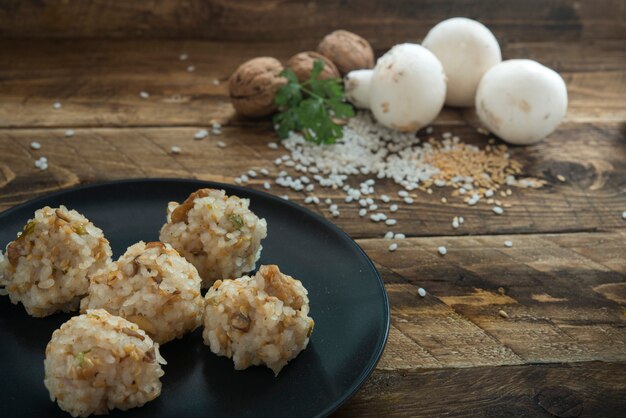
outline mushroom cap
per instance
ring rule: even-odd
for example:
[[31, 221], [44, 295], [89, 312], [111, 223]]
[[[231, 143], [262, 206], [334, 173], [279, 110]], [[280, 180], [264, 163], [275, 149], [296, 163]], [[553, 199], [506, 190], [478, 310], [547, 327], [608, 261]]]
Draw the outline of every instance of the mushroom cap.
[[421, 44], [435, 54], [442, 64], [447, 78], [447, 90], [445, 103], [450, 106], [467, 107], [474, 106], [476, 90], [481, 79], [487, 70], [502, 61], [500, 48], [497, 40], [491, 31], [481, 23], [471, 19], [458, 17], [444, 20], [431, 29]]
[[370, 109], [370, 87], [373, 70], [366, 69], [350, 71], [344, 78], [345, 97], [358, 108], [365, 109]]
[[382, 124], [393, 129], [407, 132], [416, 131], [427, 125], [436, 118], [443, 106], [446, 93], [446, 82], [442, 65], [433, 53], [420, 45], [407, 43], [395, 46], [382, 57], [378, 61], [373, 73], [370, 88], [370, 107], [376, 119]]
[[254, 117], [259, 117], [268, 115], [272, 113], [276, 110], [274, 99], [279, 88], [287, 82], [285, 78], [279, 75], [284, 69], [282, 64], [274, 58], [270, 57], [258, 57], [241, 64], [231, 76], [229, 80], [229, 90], [231, 101], [237, 112], [243, 116]]
[[491, 131], [507, 142], [514, 144], [531, 144], [539, 141], [554, 131], [563, 119], [567, 111], [568, 97], [565, 82], [559, 74], [535, 61], [524, 59], [516, 59], [502, 62], [491, 68], [483, 77], [478, 87], [475, 106], [478, 116], [483, 124]]
[[344, 75], [351, 71], [361, 69], [371, 69], [374, 65], [374, 52], [369, 42], [360, 36], [345, 30], [336, 30], [325, 37], [317, 47], [317, 51], [334, 62], [341, 74]]

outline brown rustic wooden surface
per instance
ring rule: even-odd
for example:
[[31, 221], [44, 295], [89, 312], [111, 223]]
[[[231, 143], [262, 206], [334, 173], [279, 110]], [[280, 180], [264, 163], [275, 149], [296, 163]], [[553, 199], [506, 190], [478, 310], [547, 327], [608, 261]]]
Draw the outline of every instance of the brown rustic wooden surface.
[[[377, 369], [357, 395], [336, 413], [340, 416], [551, 416], [623, 416], [626, 404], [626, 221], [621, 217], [626, 201], [626, 2], [613, 0], [593, 1], [467, 2], [412, 1], [374, 2], [189, 1], [182, 4], [166, 0], [129, 2], [24, 0], [1, 2], [0, 19], [0, 211], [40, 194], [83, 183], [135, 177], [184, 177], [230, 182], [247, 169], [265, 167], [276, 173], [273, 160], [286, 151], [268, 149], [267, 143], [276, 140], [268, 120], [253, 121], [236, 118], [228, 101], [225, 81], [240, 62], [257, 55], [271, 55], [283, 60], [301, 50], [313, 48], [320, 36], [341, 26], [367, 35], [379, 55], [396, 42], [420, 40], [434, 23], [449, 16], [468, 15], [486, 22], [502, 42], [504, 58], [531, 57], [561, 72], [568, 86], [570, 105], [566, 121], [548, 140], [530, 147], [511, 147], [511, 154], [524, 164], [524, 174], [547, 180], [545, 188], [534, 190], [514, 190], [504, 216], [495, 216], [487, 205], [469, 207], [442, 188], [432, 194], [418, 193], [415, 205], [400, 204], [397, 230], [408, 234], [395, 253], [388, 252], [384, 226], [360, 219], [354, 208], [340, 203], [341, 218], [331, 218], [366, 250], [383, 276], [392, 306], [389, 342]], [[486, 145], [486, 138], [475, 131], [478, 124], [474, 112], [446, 109], [434, 124], [435, 136], [448, 131], [473, 144]], [[195, 141], [192, 134], [216, 120], [224, 125], [223, 135]], [[396, 197], [397, 186], [379, 181], [376, 190]], [[273, 186], [269, 192], [288, 195], [302, 204], [305, 196]], [[33, 162], [43, 154], [49, 159], [49, 170], [40, 172]], [[466, 221], [460, 229], [450, 227], [453, 216], [463, 216]], [[444, 258], [435, 251], [442, 244], [450, 250]], [[339, 196], [331, 190], [317, 191], [321, 197]], [[182, 148], [180, 156], [168, 152], [173, 144]], [[29, 147], [31, 140], [43, 144], [38, 152]], [[418, 286], [429, 291], [424, 299], [417, 295]], [[255, 179], [250, 186], [259, 189], [264, 179]], [[76, 131], [71, 139], [63, 135], [69, 127]], [[177, 59], [181, 52], [190, 54], [187, 62]], [[139, 91], [149, 91], [150, 99], [140, 99]], [[513, 240], [513, 248], [502, 246], [505, 239]], [[226, 143], [224, 150], [215, 146], [218, 139]], [[52, 109], [54, 101], [62, 102], [62, 109]], [[326, 209], [312, 208], [327, 217]]]

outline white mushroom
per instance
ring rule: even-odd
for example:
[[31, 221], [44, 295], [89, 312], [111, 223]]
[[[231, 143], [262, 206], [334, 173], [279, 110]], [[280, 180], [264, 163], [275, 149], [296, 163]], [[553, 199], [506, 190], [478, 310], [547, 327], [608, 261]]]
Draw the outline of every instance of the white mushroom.
[[472, 19], [459, 17], [449, 19], [441, 22], [431, 29], [421, 44], [435, 54], [442, 64], [447, 78], [447, 90], [445, 103], [449, 106], [469, 107], [474, 105], [476, 90], [481, 79], [488, 69], [502, 61], [499, 44], [492, 32], [482, 24]]
[[483, 77], [478, 87], [475, 104], [477, 113], [482, 123], [491, 131], [507, 142], [514, 144], [531, 144], [539, 141], [554, 131], [566, 114], [568, 98], [565, 82], [558, 73], [532, 60], [516, 59], [502, 62], [491, 68]]
[[446, 91], [446, 83], [443, 68], [437, 57], [425, 48], [419, 45], [406, 43], [395, 46], [382, 57], [378, 61], [373, 73], [370, 88], [370, 107], [376, 119], [382, 124], [393, 129], [408, 132], [417, 130], [427, 125], [434, 120], [443, 107]]
[[373, 70], [366, 69], [350, 71], [344, 78], [345, 94], [346, 98], [357, 108], [366, 109], [370, 109], [370, 86]]

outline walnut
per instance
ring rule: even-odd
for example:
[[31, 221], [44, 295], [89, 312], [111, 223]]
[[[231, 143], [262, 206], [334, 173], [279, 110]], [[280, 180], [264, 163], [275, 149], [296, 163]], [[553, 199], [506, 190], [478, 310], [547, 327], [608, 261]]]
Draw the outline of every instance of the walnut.
[[343, 30], [336, 30], [325, 37], [320, 43], [317, 48], [317, 52], [327, 57], [334, 63], [343, 76], [353, 70], [362, 69], [369, 69], [374, 67], [374, 53], [369, 43], [363, 38], [353, 33]]
[[304, 82], [310, 78], [311, 73], [315, 61], [320, 60], [324, 62], [324, 67], [318, 79], [324, 79], [339, 78], [340, 76], [338, 69], [331, 60], [324, 56], [312, 51], [308, 51], [299, 53], [290, 58], [286, 66], [292, 69], [300, 82]]
[[274, 100], [277, 90], [288, 81], [279, 75], [284, 69], [281, 63], [274, 58], [268, 57], [258, 57], [241, 64], [231, 76], [229, 80], [229, 90], [231, 101], [236, 111], [243, 116], [254, 117], [259, 117], [268, 115], [272, 113], [276, 110]]

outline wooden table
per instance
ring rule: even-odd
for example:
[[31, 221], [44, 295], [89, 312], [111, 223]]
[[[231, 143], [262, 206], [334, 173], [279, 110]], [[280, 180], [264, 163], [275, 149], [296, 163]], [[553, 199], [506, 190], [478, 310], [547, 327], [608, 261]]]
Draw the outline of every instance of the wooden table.
[[[272, 160], [285, 152], [266, 147], [276, 139], [268, 120], [252, 121], [236, 117], [229, 103], [225, 81], [240, 62], [262, 54], [284, 59], [301, 50], [313, 49], [322, 35], [341, 26], [368, 37], [379, 55], [398, 41], [419, 41], [433, 24], [446, 17], [465, 15], [483, 20], [501, 41], [504, 58], [530, 57], [560, 71], [568, 86], [571, 102], [565, 122], [549, 139], [534, 146], [511, 148], [511, 154], [524, 163], [524, 173], [548, 181], [542, 189], [515, 190], [508, 202], [514, 205], [501, 216], [494, 216], [487, 204], [470, 207], [456, 200], [444, 205], [440, 200], [449, 190], [422, 193], [416, 203], [398, 211], [399, 228], [409, 236], [395, 252], [388, 252], [384, 225], [362, 221], [352, 207], [331, 220], [355, 238], [376, 264], [384, 278], [391, 303], [391, 328], [386, 350], [375, 372], [355, 397], [339, 410], [337, 416], [550, 416], [618, 416], [626, 411], [626, 225], [621, 213], [626, 210], [626, 6], [621, 0], [496, 2], [370, 1], [287, 3], [268, 1], [190, 1], [176, 7], [174, 1], [130, 2], [61, 2], [26, 0], [4, 2], [0, 12], [0, 211], [41, 194], [83, 183], [138, 177], [184, 177], [229, 182], [249, 168], [272, 167]], [[487, 139], [476, 132], [478, 123], [473, 111], [446, 109], [434, 123], [435, 134], [450, 131], [468, 142], [484, 145]], [[195, 141], [194, 133], [216, 121], [224, 126], [222, 136]], [[41, 172], [33, 164], [40, 155], [48, 157], [49, 169]], [[395, 196], [396, 186], [381, 182], [377, 188]], [[463, 228], [450, 227], [453, 216], [465, 217]], [[304, 194], [288, 192], [291, 200], [303, 203]], [[445, 258], [436, 253], [440, 244], [449, 248]], [[425, 299], [417, 296], [418, 286], [429, 291]], [[31, 140], [41, 142], [41, 150], [30, 149]], [[174, 144], [183, 150], [179, 156], [169, 152]], [[274, 185], [270, 193], [285, 194], [286, 190]], [[253, 180], [249, 187], [261, 188], [262, 180]], [[502, 246], [505, 239], [513, 240], [513, 248]], [[151, 93], [148, 99], [138, 97], [142, 90]], [[215, 146], [219, 139], [227, 144], [223, 150]], [[178, 59], [183, 51], [190, 56], [185, 62]], [[74, 129], [74, 137], [65, 137], [66, 129]], [[329, 190], [320, 197], [339, 195]], [[314, 208], [325, 217], [329, 211]]]

